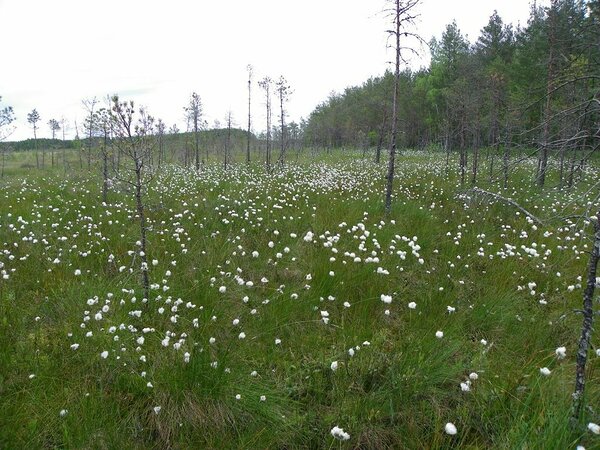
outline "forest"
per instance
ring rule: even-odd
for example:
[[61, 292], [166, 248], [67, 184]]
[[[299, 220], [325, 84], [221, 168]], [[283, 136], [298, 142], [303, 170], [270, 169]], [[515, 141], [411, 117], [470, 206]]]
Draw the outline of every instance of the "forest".
[[[551, 9], [533, 6], [526, 26], [518, 27], [506, 23], [494, 12], [474, 44], [470, 43], [454, 23], [449, 23], [439, 39], [430, 42], [431, 60], [430, 66], [417, 71], [405, 70], [400, 73], [400, 94], [398, 108], [399, 146], [406, 148], [428, 149], [464, 155], [464, 166], [471, 157], [473, 177], [477, 176], [477, 160], [483, 156], [490, 160], [490, 176], [500, 178], [509, 176], [509, 157], [515, 153], [521, 155], [538, 154], [539, 167], [535, 175], [540, 184], [544, 184], [549, 154], [556, 158], [562, 183], [572, 184], [573, 177], [597, 150], [599, 142], [598, 129], [600, 102], [598, 95], [600, 56], [600, 3], [574, 0], [553, 2]], [[394, 75], [389, 71], [382, 76], [371, 78], [360, 86], [347, 88], [342, 94], [334, 93], [311, 113], [303, 129], [305, 142], [314, 146], [376, 148], [376, 160], [388, 145]]]

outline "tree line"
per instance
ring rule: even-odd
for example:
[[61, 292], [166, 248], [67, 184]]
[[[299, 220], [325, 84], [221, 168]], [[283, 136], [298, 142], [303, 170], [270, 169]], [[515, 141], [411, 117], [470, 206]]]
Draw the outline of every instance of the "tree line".
[[[397, 112], [397, 144], [399, 148], [433, 148], [459, 154], [461, 177], [465, 182], [469, 156], [473, 179], [477, 177], [477, 160], [485, 148], [491, 173], [507, 180], [513, 152], [530, 152], [539, 159], [535, 179], [544, 186], [551, 156], [555, 158], [561, 184], [572, 184], [577, 172], [597, 149], [600, 142], [600, 0], [552, 0], [549, 7], [532, 6], [526, 27], [516, 27], [505, 23], [495, 11], [473, 45], [453, 22], [447, 25], [440, 38], [430, 41], [431, 61], [428, 67], [417, 70], [404, 69], [399, 74]], [[381, 149], [390, 146], [393, 114], [394, 73], [388, 71], [340, 94], [333, 93], [311, 113], [303, 130], [306, 144], [325, 147], [356, 146], [375, 149], [375, 159], [379, 161]]]

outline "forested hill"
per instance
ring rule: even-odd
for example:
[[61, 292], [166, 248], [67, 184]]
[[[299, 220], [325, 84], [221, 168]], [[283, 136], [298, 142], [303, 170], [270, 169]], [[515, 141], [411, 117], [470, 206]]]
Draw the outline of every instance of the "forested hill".
[[[550, 150], [564, 152], [570, 149], [596, 149], [599, 139], [598, 122], [600, 118], [600, 0], [553, 0], [551, 8], [532, 8], [528, 22], [523, 28], [507, 24], [494, 12], [474, 44], [469, 43], [454, 23], [448, 24], [440, 39], [430, 42], [432, 58], [429, 67], [416, 72], [405, 70], [400, 77], [398, 121], [400, 146], [417, 147], [436, 145], [449, 149], [482, 146], [501, 146], [505, 143], [530, 146], [543, 145]], [[393, 74], [389, 72], [381, 76], [367, 80], [363, 85], [346, 89], [342, 94], [333, 94], [313, 111], [306, 124], [305, 139], [310, 144], [326, 146], [367, 145], [387, 144], [389, 132], [393, 90]]]

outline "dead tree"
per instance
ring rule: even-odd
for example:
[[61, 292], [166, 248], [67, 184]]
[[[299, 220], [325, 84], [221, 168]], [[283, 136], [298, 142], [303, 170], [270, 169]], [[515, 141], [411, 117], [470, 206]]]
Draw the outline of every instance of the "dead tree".
[[253, 70], [252, 66], [250, 64], [247, 66], [248, 76], [248, 119], [247, 138], [246, 157], [246, 161], [249, 165], [250, 161], [250, 150], [251, 128], [251, 86]]
[[288, 84], [286, 79], [281, 75], [276, 83], [276, 90], [280, 105], [280, 124], [281, 128], [280, 139], [280, 154], [278, 160], [279, 165], [283, 166], [285, 162], [285, 114], [284, 104], [289, 100], [289, 96], [291, 92], [290, 86]]
[[66, 142], [65, 137], [67, 125], [68, 124], [67, 120], [63, 117], [61, 117], [60, 124], [62, 135], [62, 151], [63, 167], [66, 173], [67, 168], [66, 155]]
[[95, 107], [98, 102], [95, 96], [94, 98], [90, 99], [83, 100], [83, 104], [88, 114], [84, 122], [84, 128], [86, 129], [88, 138], [87, 145], [87, 161], [88, 171], [91, 167], [91, 158], [92, 154], [93, 138], [96, 126], [96, 120]]
[[417, 16], [413, 14], [413, 10], [420, 2], [420, 0], [393, 0], [393, 7], [391, 11], [391, 15], [394, 28], [387, 31], [390, 37], [394, 37], [395, 43], [394, 47], [395, 53], [395, 65], [392, 110], [391, 135], [387, 177], [385, 200], [385, 211], [386, 215], [390, 213], [391, 209], [391, 201], [395, 168], [395, 160], [397, 140], [399, 91], [400, 77], [400, 66], [401, 62], [406, 62], [403, 57], [403, 50], [415, 51], [409, 48], [401, 46], [401, 38], [414, 37], [419, 39], [417, 35], [407, 31], [407, 27], [413, 25]]
[[546, 85], [546, 91], [543, 118], [542, 140], [538, 160], [537, 182], [540, 187], [544, 186], [546, 178], [548, 162], [548, 157], [550, 142], [550, 124], [552, 112], [552, 95], [554, 88], [556, 65], [556, 57], [555, 53], [556, 41], [556, 20], [558, 4], [558, 0], [552, 0], [548, 18], [549, 24], [548, 38], [549, 52]]
[[158, 119], [157, 122], [156, 129], [158, 141], [158, 169], [160, 169], [164, 161], [164, 137], [166, 129], [166, 126], [162, 119]]
[[227, 131], [224, 148], [224, 168], [226, 171], [230, 162], [229, 158], [230, 158], [231, 135], [232, 119], [232, 112], [229, 110], [226, 116], [227, 127]]
[[594, 239], [587, 270], [586, 285], [583, 298], [583, 321], [576, 359], [576, 365], [575, 388], [573, 395], [573, 403], [572, 422], [576, 424], [580, 417], [583, 403], [583, 398], [585, 386], [585, 371], [588, 353], [591, 341], [591, 336], [593, 324], [593, 301], [595, 288], [597, 280], [596, 276], [598, 263], [600, 259], [600, 210], [593, 219], [594, 229]]
[[269, 174], [271, 171], [271, 108], [271, 97], [270, 92], [272, 81], [273, 80], [268, 76], [259, 81], [259, 87], [263, 90], [265, 95], [266, 115], [266, 169]]
[[101, 147], [102, 163], [102, 173], [103, 177], [102, 192], [102, 199], [104, 203], [108, 203], [108, 193], [111, 183], [109, 176], [109, 138], [113, 124], [113, 117], [109, 109], [103, 108], [98, 111], [98, 125], [102, 133], [102, 143]]

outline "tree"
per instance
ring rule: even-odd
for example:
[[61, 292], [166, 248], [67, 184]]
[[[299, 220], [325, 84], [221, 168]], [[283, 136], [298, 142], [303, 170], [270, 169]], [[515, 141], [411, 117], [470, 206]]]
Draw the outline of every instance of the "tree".
[[280, 166], [283, 166], [285, 162], [285, 117], [286, 113], [284, 108], [284, 104], [289, 100], [289, 96], [291, 93], [291, 89], [286, 79], [281, 75], [275, 84], [277, 96], [279, 98], [280, 108], [280, 124], [281, 128], [280, 133], [280, 154], [278, 160]]
[[266, 169], [269, 174], [271, 171], [271, 150], [270, 146], [271, 132], [271, 97], [270, 92], [272, 81], [270, 77], [266, 76], [259, 82], [259, 86], [264, 92], [265, 97], [266, 115]]
[[[173, 142], [178, 142], [178, 140], [176, 138], [180, 131], [177, 125], [178, 124], [173, 124], [169, 129], [168, 133], [174, 137]], [[171, 154], [171, 160], [173, 160], [173, 156]]]
[[[139, 254], [141, 261], [140, 265], [144, 302], [148, 300], [150, 286], [147, 247], [147, 224], [145, 198], [148, 184], [152, 178], [146, 169], [155, 144], [153, 135], [154, 119], [142, 108], [136, 111], [133, 101], [123, 103], [116, 94], [112, 99], [112, 119], [114, 138], [112, 142], [124, 156], [128, 158], [130, 165], [118, 173], [118, 179], [133, 189], [135, 200], [137, 217], [139, 225]], [[137, 123], [133, 122], [137, 111], [139, 117]]]
[[[481, 75], [483, 79], [482, 87], [483, 91], [482, 96], [485, 100], [485, 104], [488, 129], [486, 136], [488, 146], [492, 149], [489, 161], [489, 169], [490, 179], [493, 179], [494, 167], [494, 159], [500, 148], [502, 123], [506, 123], [507, 115], [507, 95], [510, 65], [512, 61], [514, 50], [514, 39], [512, 27], [504, 24], [498, 13], [494, 11], [486, 26], [481, 30], [481, 34], [475, 45], [475, 55], [481, 62], [483, 69]], [[509, 147], [505, 141], [505, 155], [503, 168], [505, 185], [508, 181], [508, 155]]]
[[[14, 127], [10, 126], [15, 119], [13, 108], [11, 106], [7, 106], [0, 109], [0, 142], [4, 140], [14, 131]], [[0, 95], [0, 102], [2, 101], [2, 97]]]
[[224, 168], [226, 171], [230, 162], [230, 154], [231, 138], [232, 116], [232, 112], [229, 110], [225, 118], [227, 125], [227, 131], [224, 148]]
[[158, 140], [158, 168], [160, 169], [164, 159], [164, 135], [166, 130], [166, 126], [164, 122], [159, 118], [156, 125], [156, 129]]
[[[11, 125], [15, 119], [14, 115], [13, 108], [9, 106], [0, 109], [0, 143], [8, 137], [12, 133], [14, 129]], [[2, 144], [0, 147], [2, 151], [2, 163], [0, 177], [4, 177], [5, 159], [6, 148]], [[0, 95], [0, 101], [3, 99]]]
[[95, 114], [95, 107], [99, 101], [95, 97], [91, 99], [84, 99], [82, 103], [88, 114], [84, 122], [84, 128], [86, 131], [87, 137], [87, 161], [88, 171], [91, 167], [91, 162], [93, 142], [94, 133], [96, 132], [97, 123], [96, 122], [97, 117]]
[[246, 158], [246, 162], [250, 164], [250, 149], [251, 127], [251, 86], [253, 70], [252, 64], [247, 66], [248, 76], [248, 120], [247, 137]]
[[388, 215], [391, 210], [391, 199], [393, 187], [394, 170], [397, 138], [397, 125], [399, 101], [400, 67], [401, 62], [404, 61], [402, 52], [408, 47], [401, 47], [401, 37], [415, 36], [415, 34], [407, 31], [407, 26], [413, 25], [416, 17], [413, 13], [414, 8], [419, 4], [420, 0], [393, 0], [394, 7], [391, 14], [394, 28], [387, 33], [395, 39], [395, 61], [394, 84], [392, 107], [391, 137], [388, 166], [385, 200], [385, 211]]
[[[54, 141], [56, 137], [56, 132], [60, 130], [60, 126], [59, 122], [55, 119], [51, 119], [48, 121], [48, 125], [51, 131], [52, 135], [52, 140]], [[52, 143], [51, 146], [51, 165], [53, 168], [55, 163], [54, 152], [54, 143]]]
[[68, 124], [67, 120], [62, 116], [60, 121], [60, 125], [62, 133], [62, 150], [63, 166], [66, 172], [67, 169], [66, 152], [66, 144], [65, 135], [67, 130]]
[[[194, 135], [195, 166], [197, 172], [200, 170], [200, 166], [201, 158], [199, 145], [200, 133], [202, 121], [202, 103], [199, 95], [195, 91], [191, 95], [188, 105], [184, 108], [187, 117], [188, 123], [193, 131]], [[207, 146], [206, 163], [208, 163], [208, 148]], [[203, 165], [204, 161], [202, 161]]]
[[572, 422], [577, 423], [580, 417], [583, 403], [583, 398], [585, 386], [585, 371], [588, 353], [591, 342], [591, 336], [593, 328], [594, 304], [594, 293], [597, 282], [596, 274], [598, 265], [600, 260], [600, 210], [591, 221], [594, 227], [593, 245], [589, 260], [583, 299], [583, 320], [576, 361], [576, 366], [575, 389], [573, 395], [573, 407]]
[[102, 195], [103, 203], [108, 203], [108, 191], [112, 183], [109, 177], [109, 166], [108, 162], [110, 157], [109, 152], [109, 138], [113, 125], [114, 117], [109, 109], [105, 108], [101, 108], [97, 113], [97, 122], [102, 134], [101, 154], [102, 156], [102, 174], [103, 178], [102, 191]]
[[36, 166], [38, 169], [40, 168], [38, 151], [37, 150], [37, 133], [38, 127], [37, 123], [42, 119], [36, 109], [34, 108], [27, 116], [27, 120], [33, 130], [34, 136], [34, 144], [36, 155]]

